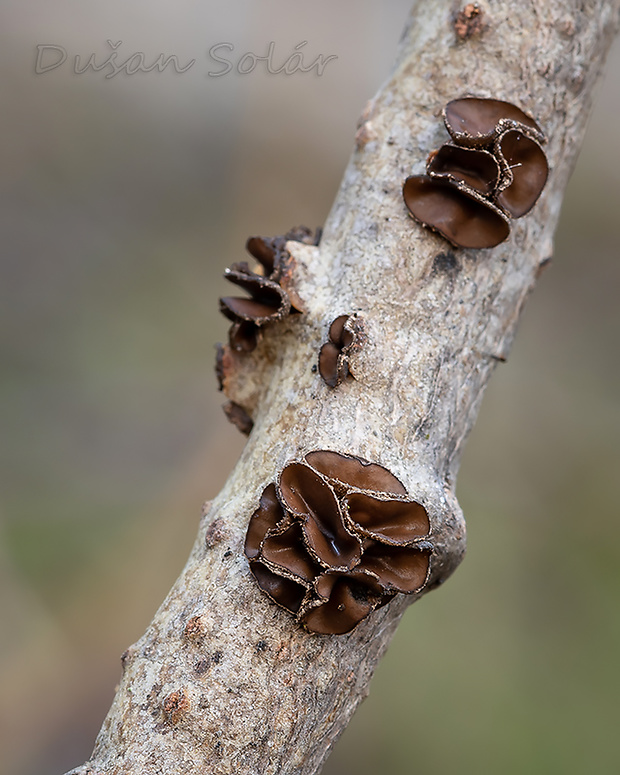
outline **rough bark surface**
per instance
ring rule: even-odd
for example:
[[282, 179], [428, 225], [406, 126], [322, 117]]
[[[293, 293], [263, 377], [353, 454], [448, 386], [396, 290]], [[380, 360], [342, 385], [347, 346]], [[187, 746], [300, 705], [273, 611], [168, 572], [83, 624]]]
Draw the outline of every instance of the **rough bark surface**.
[[[307, 311], [270, 326], [255, 353], [233, 358], [227, 365], [229, 398], [250, 409], [255, 425], [241, 458], [219, 496], [206, 508], [191, 558], [143, 637], [123, 655], [123, 678], [90, 760], [72, 775], [154, 775], [158, 773], [309, 774], [317, 772], [360, 701], [366, 696], [371, 676], [411, 598], [400, 595], [345, 637], [308, 634], [258, 590], [243, 554], [244, 534], [264, 488], [288, 462], [316, 448], [350, 452], [386, 466], [430, 512], [434, 547], [430, 590], [457, 567], [465, 550], [465, 525], [454, 492], [461, 448], [476, 416], [483, 389], [496, 363], [507, 356], [520, 312], [541, 268], [550, 257], [561, 201], [586, 125], [593, 89], [618, 22], [618, 0], [500, 0], [480, 4], [474, 14], [448, 0], [417, 0], [405, 31], [391, 78], [364, 110], [351, 159], [319, 247], [288, 243], [294, 262], [291, 280]], [[439, 113], [446, 102], [467, 93], [511, 101], [532, 114], [547, 133], [546, 152], [552, 169], [547, 186], [533, 212], [514, 223], [509, 240], [493, 250], [459, 250], [411, 221], [401, 199], [404, 177], [423, 172], [427, 154], [448, 139]], [[327, 387], [313, 368], [331, 321], [339, 315], [356, 311], [364, 322], [368, 343], [351, 358], [351, 378], [334, 390]]]

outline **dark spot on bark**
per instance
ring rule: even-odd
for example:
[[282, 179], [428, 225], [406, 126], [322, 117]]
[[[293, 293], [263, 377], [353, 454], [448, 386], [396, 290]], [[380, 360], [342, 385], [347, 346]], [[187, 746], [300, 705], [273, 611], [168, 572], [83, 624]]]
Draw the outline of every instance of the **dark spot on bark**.
[[469, 2], [466, 6], [456, 13], [453, 24], [456, 35], [461, 40], [467, 40], [472, 37], [481, 35], [486, 27], [485, 17], [483, 12], [477, 4]]
[[205, 534], [205, 546], [208, 550], [213, 548], [224, 538], [223, 529], [223, 519], [217, 518], [208, 527]]
[[146, 703], [142, 707], [143, 710], [145, 710], [151, 705], [156, 706], [152, 715], [159, 716], [160, 711], [159, 707], [158, 698], [162, 688], [161, 683], [157, 683], [152, 686], [146, 698]]
[[264, 640], [260, 640], [256, 645], [255, 649], [257, 653], [260, 653], [264, 651], [268, 648], [268, 642]]
[[183, 633], [184, 637], [191, 640], [195, 640], [203, 637], [204, 633], [202, 623], [202, 619], [200, 615], [197, 615], [190, 618], [186, 624]]
[[172, 724], [176, 724], [190, 711], [191, 703], [184, 688], [182, 688], [171, 693], [166, 697], [162, 705], [163, 711], [168, 721]]
[[132, 652], [130, 648], [128, 648], [122, 653], [121, 658], [121, 663], [124, 670], [128, 661], [130, 657]]
[[218, 664], [222, 661], [223, 656], [223, 652], [219, 650], [212, 655], [211, 659], [213, 663]]
[[461, 269], [461, 265], [457, 257], [452, 251], [448, 250], [437, 254], [434, 259], [432, 270], [434, 274], [447, 274], [453, 276], [457, 274]]
[[198, 660], [194, 665], [194, 672], [198, 675], [202, 675], [208, 671], [211, 665], [211, 660], [209, 659]]

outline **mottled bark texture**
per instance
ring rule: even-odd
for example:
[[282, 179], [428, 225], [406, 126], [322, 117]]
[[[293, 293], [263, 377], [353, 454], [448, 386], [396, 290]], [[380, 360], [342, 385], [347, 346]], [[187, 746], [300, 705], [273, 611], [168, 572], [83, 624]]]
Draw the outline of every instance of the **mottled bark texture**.
[[[460, 453], [477, 412], [483, 389], [496, 363], [506, 357], [521, 310], [541, 268], [549, 260], [562, 197], [584, 132], [593, 90], [618, 20], [617, 0], [501, 0], [480, 3], [475, 13], [445, 0], [417, 0], [403, 36], [392, 76], [364, 110], [351, 159], [319, 247], [289, 243], [295, 261], [290, 280], [304, 303], [305, 312], [271, 325], [255, 352], [226, 360], [226, 388], [229, 398], [249, 410], [255, 424], [241, 458], [222, 491], [206, 511], [189, 562], [143, 637], [123, 655], [123, 678], [90, 762], [72, 771], [77, 775], [153, 775], [159, 773], [311, 774], [317, 771], [368, 688], [370, 678], [411, 598], [400, 595], [346, 636], [308, 635], [258, 589], [243, 553], [244, 534], [263, 489], [289, 461], [320, 448], [355, 454], [388, 467], [429, 511], [434, 545], [430, 589], [446, 579], [463, 557], [466, 529], [454, 492]], [[400, 191], [406, 176], [424, 171], [425, 157], [447, 139], [439, 113], [447, 101], [468, 93], [511, 101], [532, 114], [547, 133], [546, 151], [551, 169], [548, 185], [532, 213], [514, 223], [509, 240], [492, 250], [455, 250], [440, 237], [423, 229], [407, 215]], [[314, 369], [331, 320], [354, 311], [363, 321], [367, 344], [350, 358], [351, 377], [332, 390]]]

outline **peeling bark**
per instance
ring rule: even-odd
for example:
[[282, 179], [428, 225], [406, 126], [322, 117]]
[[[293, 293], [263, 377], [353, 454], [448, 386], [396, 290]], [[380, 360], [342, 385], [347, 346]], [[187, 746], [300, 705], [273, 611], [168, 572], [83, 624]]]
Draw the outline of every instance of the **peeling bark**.
[[[229, 398], [249, 412], [255, 425], [238, 463], [219, 496], [210, 504], [188, 563], [143, 637], [123, 655], [123, 677], [89, 762], [71, 772], [75, 775], [154, 775], [158, 773], [316, 773], [368, 688], [369, 680], [411, 598], [399, 595], [346, 636], [309, 635], [258, 590], [243, 554], [245, 530], [263, 489], [289, 461], [320, 448], [358, 455], [389, 468], [430, 514], [434, 549], [429, 590], [444, 581], [460, 563], [465, 549], [465, 525], [454, 491], [461, 451], [493, 367], [507, 356], [521, 310], [541, 268], [549, 259], [562, 197], [585, 130], [593, 90], [618, 21], [618, 0], [507, 0], [456, 7], [451, 0], [417, 1], [405, 30], [392, 76], [363, 112], [354, 152], [318, 247], [288, 242], [293, 261], [287, 281], [304, 303], [304, 312], [270, 325], [255, 351], [245, 356], [237, 354], [225, 364], [224, 388]], [[407, 217], [400, 190], [405, 177], [423, 171], [427, 155], [447, 138], [439, 113], [447, 101], [468, 93], [510, 101], [531, 113], [545, 130], [551, 171], [546, 189], [532, 212], [513, 224], [510, 239], [493, 250], [457, 250]], [[355, 313], [364, 324], [365, 346], [349, 355], [351, 378], [330, 389], [315, 371], [319, 350], [335, 317]]]

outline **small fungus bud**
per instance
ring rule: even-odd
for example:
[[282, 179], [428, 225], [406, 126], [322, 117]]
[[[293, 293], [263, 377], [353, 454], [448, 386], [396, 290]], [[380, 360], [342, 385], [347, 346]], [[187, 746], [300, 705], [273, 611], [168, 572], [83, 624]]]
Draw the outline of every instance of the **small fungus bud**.
[[342, 315], [335, 319], [330, 326], [329, 333], [329, 341], [322, 346], [319, 352], [318, 370], [325, 383], [330, 387], [335, 387], [349, 376], [349, 358], [350, 354], [361, 347], [363, 340], [363, 333], [361, 321], [356, 314], [351, 315]]
[[409, 497], [403, 485], [384, 467], [357, 457], [326, 450], [318, 450], [307, 454], [304, 462], [291, 462], [282, 470], [277, 483], [268, 485], [263, 492], [258, 508], [251, 517], [246, 538], [245, 552], [258, 585], [271, 599], [292, 613], [308, 631], [326, 634], [342, 634], [348, 632], [375, 609], [385, 604], [398, 592], [409, 594], [421, 592], [429, 579], [432, 547], [428, 540], [431, 530], [428, 514], [423, 506]]

